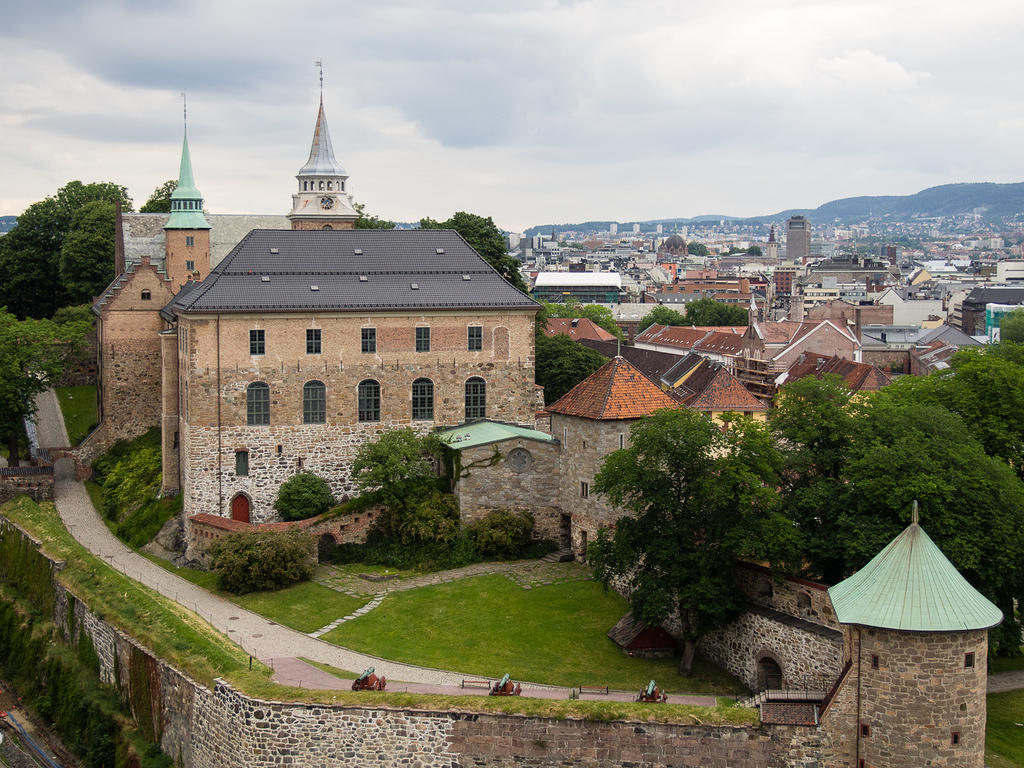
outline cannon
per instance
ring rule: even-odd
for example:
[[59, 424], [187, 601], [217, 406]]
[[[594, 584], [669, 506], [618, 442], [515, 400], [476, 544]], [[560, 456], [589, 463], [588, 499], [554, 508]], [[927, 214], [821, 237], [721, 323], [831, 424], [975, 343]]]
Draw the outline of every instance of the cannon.
[[507, 672], [490, 690], [489, 695], [494, 696], [517, 696], [521, 695], [521, 685], [517, 683], [513, 684]]
[[650, 703], [665, 703], [667, 700], [667, 693], [657, 688], [655, 680], [652, 679], [645, 688], [641, 690], [636, 700], [637, 702]]
[[368, 667], [352, 684], [352, 691], [367, 690], [372, 690], [383, 691], [386, 686], [386, 678], [383, 676], [378, 677], [375, 673], [373, 667]]

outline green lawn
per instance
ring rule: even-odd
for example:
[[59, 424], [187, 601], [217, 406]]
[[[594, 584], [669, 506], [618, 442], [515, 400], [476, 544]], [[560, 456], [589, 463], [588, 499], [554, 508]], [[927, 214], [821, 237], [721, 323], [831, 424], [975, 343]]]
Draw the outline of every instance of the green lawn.
[[276, 622], [304, 633], [312, 632], [357, 609], [365, 602], [310, 581], [300, 583], [275, 591], [255, 592], [243, 595], [234, 595], [217, 589], [217, 576], [214, 572], [176, 566], [161, 558], [140, 552], [145, 557], [169, 571], [248, 610], [255, 612]]
[[495, 678], [507, 672], [515, 679], [559, 685], [606, 684], [614, 688], [637, 691], [652, 678], [670, 692], [727, 693], [744, 691], [738, 682], [708, 663], [700, 663], [693, 678], [676, 674], [677, 659], [646, 660], [627, 657], [605, 634], [627, 610], [627, 603], [615, 593], [605, 593], [596, 582], [574, 582], [524, 590], [500, 575], [488, 575], [390, 594], [377, 609], [344, 624], [323, 637], [330, 642], [389, 659]]
[[988, 707], [987, 713], [986, 752], [986, 764], [992, 768], [1021, 768], [1024, 764], [1024, 726], [1017, 724], [1024, 723], [1024, 690], [992, 694], [987, 697]]
[[993, 674], [1024, 669], [1024, 655], [1013, 657], [997, 657], [990, 659], [988, 673]]
[[55, 391], [61, 408], [70, 445], [75, 446], [81, 442], [98, 423], [98, 414], [95, 385], [84, 385], [86, 386], [56, 387]]

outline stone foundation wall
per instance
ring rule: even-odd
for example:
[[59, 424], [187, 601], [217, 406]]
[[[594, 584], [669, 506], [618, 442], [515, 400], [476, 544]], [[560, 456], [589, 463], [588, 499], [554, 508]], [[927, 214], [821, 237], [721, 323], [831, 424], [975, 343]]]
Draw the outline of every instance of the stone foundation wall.
[[737, 677], [753, 690], [759, 688], [758, 661], [768, 656], [780, 666], [783, 677], [783, 686], [802, 686], [813, 683], [825, 689], [838, 675], [842, 667], [843, 653], [842, 633], [756, 606], [751, 607], [726, 627], [709, 633], [702, 638], [698, 646], [702, 654]]
[[[101, 679], [116, 686], [129, 701], [147, 711], [133, 711], [137, 723], [151, 722], [162, 749], [182, 768], [278, 768], [283, 765], [309, 765], [324, 768], [390, 768], [401, 765], [423, 768], [639, 768], [822, 768], [818, 756], [826, 747], [824, 730], [794, 726], [706, 726], [567, 720], [509, 715], [266, 701], [247, 696], [219, 679], [212, 691], [155, 656], [140, 644], [93, 613], [55, 580], [54, 622], [73, 643], [83, 631], [89, 635], [99, 658]], [[144, 680], [146, 691], [129, 690]], [[12, 525], [1, 517], [0, 525]]]
[[15, 468], [0, 468], [0, 503], [20, 495], [27, 495], [36, 501], [53, 500], [54, 470], [52, 466], [28, 466]]
[[840, 631], [841, 627], [837, 620], [826, 586], [809, 580], [785, 576], [776, 579], [767, 568], [748, 563], [740, 563], [735, 571], [737, 585], [750, 602], [778, 611], [785, 614]]

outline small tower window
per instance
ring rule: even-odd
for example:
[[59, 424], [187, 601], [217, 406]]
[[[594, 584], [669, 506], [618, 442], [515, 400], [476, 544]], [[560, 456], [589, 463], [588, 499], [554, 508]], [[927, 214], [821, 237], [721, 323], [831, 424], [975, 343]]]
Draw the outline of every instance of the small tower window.
[[151, 290], [142, 290], [141, 293], [141, 300], [146, 301], [151, 300]]
[[195, 245], [194, 236], [186, 236], [185, 241], [186, 239], [186, 243], [185, 243], [187, 247], [192, 247]]
[[878, 655], [873, 654], [871, 657], [871, 669], [879, 669], [880, 665], [880, 660]]
[[186, 271], [191, 272], [195, 271], [195, 260], [186, 260], [185, 267], [186, 265]]
[[965, 654], [964, 661], [964, 668], [973, 668], [975, 665], [975, 652], [970, 652]]
[[961, 742], [961, 735], [959, 731], [951, 731], [951, 746], [959, 746]]
[[240, 477], [249, 475], [249, 454], [247, 450], [238, 450], [235, 454], [235, 474]]
[[324, 181], [322, 180], [320, 181], [319, 182], [319, 189], [322, 190], [324, 189]]
[[344, 181], [340, 181], [339, 184], [339, 189], [340, 191], [344, 191], [345, 187], [345, 183]]
[[327, 183], [327, 188], [328, 190], [332, 190], [332, 181], [328, 180]]
[[303, 181], [303, 191], [308, 191], [308, 183], [307, 181]]
[[871, 733], [871, 729], [870, 725], [866, 723], [861, 723], [861, 735], [864, 737], [870, 737]]

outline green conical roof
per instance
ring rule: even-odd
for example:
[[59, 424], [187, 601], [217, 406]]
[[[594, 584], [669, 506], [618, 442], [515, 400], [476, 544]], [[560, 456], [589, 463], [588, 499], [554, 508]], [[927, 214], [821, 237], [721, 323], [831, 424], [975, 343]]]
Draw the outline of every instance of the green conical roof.
[[915, 520], [866, 565], [852, 576], [829, 589], [829, 594], [840, 623], [909, 631], [957, 631], [985, 629], [995, 626], [1002, 620], [1002, 612], [967, 582]]
[[210, 229], [211, 225], [207, 221], [202, 211], [203, 197], [195, 185], [186, 130], [183, 141], [178, 183], [171, 195], [171, 214], [164, 228], [169, 229]]

